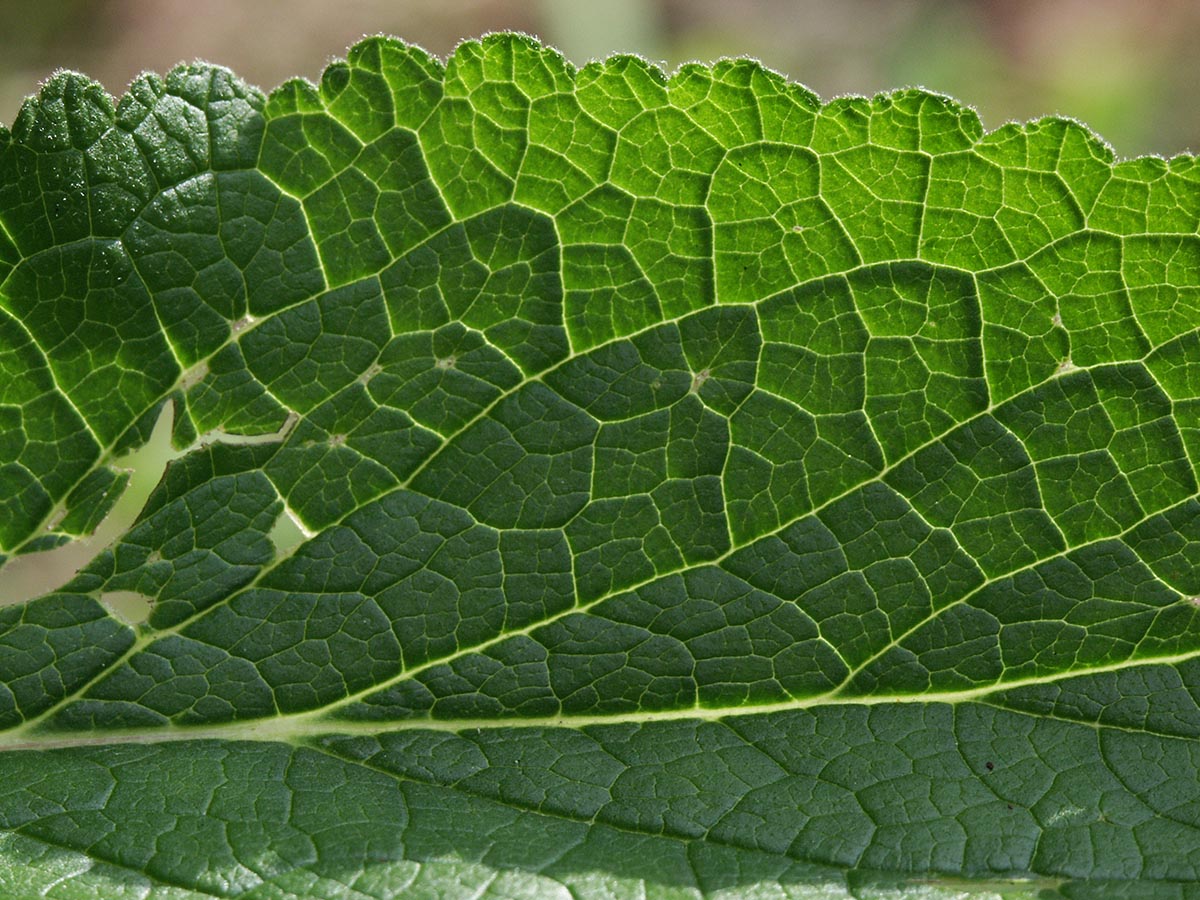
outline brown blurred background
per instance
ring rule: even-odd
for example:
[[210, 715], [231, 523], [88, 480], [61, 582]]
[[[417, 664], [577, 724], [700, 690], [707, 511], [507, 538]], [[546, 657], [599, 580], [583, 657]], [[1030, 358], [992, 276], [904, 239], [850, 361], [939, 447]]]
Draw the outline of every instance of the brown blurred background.
[[181, 60], [205, 59], [227, 65], [251, 82], [268, 89], [291, 75], [318, 76], [325, 63], [364, 34], [393, 33], [444, 57], [462, 39], [501, 29], [521, 29], [557, 46], [576, 64], [617, 51], [636, 51], [671, 68], [693, 59], [710, 60], [725, 55], [751, 55], [827, 97], [917, 84], [948, 93], [978, 108], [987, 127], [1057, 113], [1069, 114], [1090, 124], [1124, 156], [1200, 151], [1200, 4], [1193, 0], [835, 0], [544, 0], [522, 3], [509, 0], [204, 0], [0, 0], [0, 121], [11, 122], [23, 97], [57, 67], [83, 70], [118, 95], [142, 69], [162, 71]]

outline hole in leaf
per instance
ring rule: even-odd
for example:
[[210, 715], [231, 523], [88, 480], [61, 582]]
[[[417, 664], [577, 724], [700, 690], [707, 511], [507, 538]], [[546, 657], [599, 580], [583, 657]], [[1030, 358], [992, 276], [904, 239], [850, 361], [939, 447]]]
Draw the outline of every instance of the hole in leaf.
[[288, 554], [297, 546], [314, 535], [303, 526], [296, 515], [288, 508], [283, 513], [279, 515], [268, 534], [268, 538], [275, 548], [277, 556], [283, 556]]
[[[0, 570], [0, 607], [21, 603], [58, 589], [89, 563], [100, 552], [120, 539], [134, 523], [170, 462], [185, 455], [197, 446], [176, 450], [171, 444], [175, 405], [169, 402], [164, 405], [149, 439], [144, 445], [109, 463], [115, 468], [129, 472], [131, 476], [124, 492], [91, 536], [71, 540], [52, 549], [28, 553], [8, 560]], [[253, 444], [277, 442], [285, 439], [298, 420], [296, 413], [290, 413], [280, 430], [271, 434], [247, 436], [210, 431], [199, 438], [197, 444], [216, 442], [235, 444]], [[279, 515], [271, 534], [273, 542], [281, 554], [312, 535], [289, 515]], [[49, 520], [50, 530], [63, 515], [57, 514]]]
[[130, 471], [131, 477], [124, 492], [91, 536], [74, 540], [54, 549], [22, 555], [8, 562], [0, 574], [0, 606], [20, 603], [57, 589], [91, 561], [96, 554], [114, 542], [130, 528], [161, 478], [168, 463], [183, 454], [170, 446], [175, 407], [169, 402], [164, 405], [150, 437], [145, 444], [113, 462], [114, 467]]
[[100, 598], [101, 603], [117, 618], [129, 625], [136, 626], [146, 622], [153, 606], [153, 598], [133, 591], [115, 591], [103, 593]]

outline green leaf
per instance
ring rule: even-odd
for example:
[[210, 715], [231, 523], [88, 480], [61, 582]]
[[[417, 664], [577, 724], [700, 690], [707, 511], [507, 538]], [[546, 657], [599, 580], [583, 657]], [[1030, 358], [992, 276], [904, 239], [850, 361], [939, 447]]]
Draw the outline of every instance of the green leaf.
[[0, 588], [0, 893], [12, 897], [281, 898], [496, 897], [1197, 898], [1200, 879], [1200, 172], [1193, 157], [1120, 161], [1082, 125], [1056, 118], [984, 133], [974, 112], [923, 90], [827, 102], [746, 60], [686, 66], [670, 78], [632, 56], [575, 69], [531, 40], [505, 34], [463, 44], [444, 65], [398, 40], [367, 39], [314, 84], [293, 80], [266, 97], [218, 67], [195, 65], [137, 79], [118, 104], [80, 75], [55, 75], [0, 137], [0, 550], [9, 566], [43, 565], [97, 527], [129, 481], [120, 460], [161, 426], [179, 452], [133, 524], [55, 591], [22, 603], [13, 579]]

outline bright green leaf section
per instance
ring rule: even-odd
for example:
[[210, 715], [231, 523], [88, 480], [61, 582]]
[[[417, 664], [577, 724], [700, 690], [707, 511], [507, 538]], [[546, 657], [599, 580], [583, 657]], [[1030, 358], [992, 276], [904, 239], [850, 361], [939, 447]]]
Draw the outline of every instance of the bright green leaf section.
[[[528, 38], [498, 36], [462, 45], [445, 65], [396, 40], [365, 40], [314, 84], [293, 80], [266, 97], [219, 68], [197, 65], [138, 79], [118, 104], [81, 75], [56, 75], [0, 137], [0, 563], [91, 534], [126, 486], [120, 454], [146, 441], [165, 406], [180, 452], [132, 528], [53, 593], [0, 610], [0, 893], [20, 897], [269, 898], [507, 897], [1197, 898], [1200, 874], [1200, 171], [1191, 157], [1122, 162], [1080, 125], [1058, 118], [984, 133], [973, 111], [920, 90], [827, 103], [747, 60], [687, 66], [671, 77], [629, 56], [576, 69]], [[108, 611], [129, 596], [150, 601], [145, 622]], [[305, 529], [298, 546], [275, 546], [285, 514]]]

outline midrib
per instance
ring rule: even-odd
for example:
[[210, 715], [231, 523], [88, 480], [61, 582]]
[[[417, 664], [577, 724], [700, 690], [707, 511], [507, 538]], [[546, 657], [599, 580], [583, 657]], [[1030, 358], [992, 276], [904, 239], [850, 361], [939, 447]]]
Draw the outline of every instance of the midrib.
[[[539, 717], [414, 719], [385, 721], [347, 721], [328, 718], [327, 708], [266, 718], [212, 725], [171, 725], [154, 728], [120, 729], [73, 734], [51, 731], [23, 734], [21, 726], [0, 734], [0, 751], [36, 751], [75, 747], [213, 740], [275, 742], [303, 744], [323, 736], [368, 736], [405, 731], [432, 731], [461, 732], [494, 729], [528, 729], [581, 728], [677, 721], [711, 721], [835, 707], [876, 706], [891, 704], [956, 704], [977, 702], [1006, 691], [1141, 667], [1177, 665], [1200, 656], [1200, 650], [1175, 655], [1134, 660], [958, 690], [899, 695], [845, 696], [834, 690], [823, 694], [766, 704], [682, 708], [602, 714], [563, 714]], [[1080, 724], [1097, 725], [1079, 719]]]

